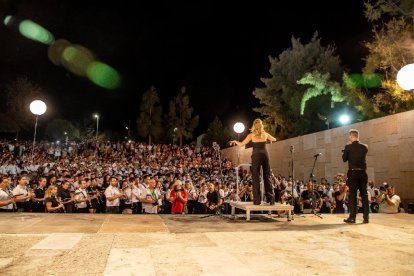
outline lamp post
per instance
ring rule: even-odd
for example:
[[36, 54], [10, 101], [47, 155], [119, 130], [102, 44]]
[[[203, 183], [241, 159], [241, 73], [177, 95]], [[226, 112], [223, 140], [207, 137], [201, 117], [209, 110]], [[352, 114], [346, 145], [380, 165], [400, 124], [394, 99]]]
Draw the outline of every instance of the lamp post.
[[173, 146], [175, 142], [175, 138], [176, 132], [178, 129], [176, 126], [173, 130], [173, 142], [172, 140]]
[[98, 140], [99, 123], [99, 116], [98, 114], [94, 114], [94, 116], [96, 119], [96, 140]]
[[[238, 147], [238, 151], [237, 156], [238, 164], [235, 169], [236, 169], [236, 200], [239, 201], [240, 199], [238, 195], [239, 195], [239, 168], [241, 167], [240, 160], [240, 147]], [[237, 139], [239, 142], [239, 137], [242, 132], [244, 132], [245, 128], [244, 124], [240, 122], [236, 122], [233, 127], [233, 129], [237, 134], [238, 139]]]
[[37, 127], [38, 120], [38, 116], [43, 114], [46, 112], [47, 108], [46, 104], [43, 101], [39, 100], [35, 100], [31, 102], [29, 107], [31, 112], [35, 115], [36, 115], [35, 126], [33, 143], [32, 152], [32, 162], [34, 159], [34, 153], [36, 137]]
[[68, 133], [66, 132], [64, 132], [65, 138], [65, 143], [67, 146], [68, 140]]

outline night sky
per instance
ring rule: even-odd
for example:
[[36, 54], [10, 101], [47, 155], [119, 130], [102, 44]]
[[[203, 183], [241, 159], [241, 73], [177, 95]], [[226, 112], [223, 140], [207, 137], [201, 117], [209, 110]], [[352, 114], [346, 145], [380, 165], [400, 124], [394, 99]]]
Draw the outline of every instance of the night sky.
[[164, 113], [168, 111], [168, 102], [179, 93], [181, 86], [186, 86], [194, 112], [200, 116], [200, 125], [196, 130], [195, 135], [201, 134], [216, 115], [231, 129], [236, 120], [249, 124], [258, 115], [251, 110], [260, 104], [252, 95], [253, 88], [261, 86], [260, 78], [269, 76], [269, 55], [275, 57], [291, 46], [291, 36], [299, 37], [305, 45], [317, 30], [323, 45], [335, 44], [343, 64], [352, 72], [360, 72], [363, 65], [363, 59], [367, 52], [361, 43], [371, 39], [370, 28], [363, 15], [363, 1], [249, 1], [243, 4], [238, 1], [168, 1], [100, 1], [48, 0], [36, 1], [0, 0], [0, 14], [3, 22], [4, 16], [10, 14], [20, 19], [30, 19], [52, 32], [56, 39], [63, 38], [73, 43], [82, 45], [93, 51], [98, 59], [112, 66], [119, 71], [123, 78], [123, 85], [115, 90], [106, 90], [95, 85], [87, 79], [72, 74], [63, 67], [55, 66], [47, 57], [47, 46], [22, 37], [16, 29], [0, 26], [0, 89], [4, 89], [5, 83], [23, 74], [46, 90], [45, 100], [49, 106], [48, 115], [44, 119], [55, 117], [71, 120], [81, 120], [99, 111], [101, 118], [100, 123], [102, 128], [120, 131], [130, 122], [134, 130], [141, 96], [151, 85], [155, 86], [162, 102]]

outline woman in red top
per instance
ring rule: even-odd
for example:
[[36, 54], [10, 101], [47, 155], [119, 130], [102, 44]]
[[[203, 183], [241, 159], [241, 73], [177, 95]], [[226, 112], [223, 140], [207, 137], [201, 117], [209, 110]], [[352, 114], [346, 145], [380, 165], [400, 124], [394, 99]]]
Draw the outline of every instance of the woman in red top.
[[172, 214], [183, 214], [184, 212], [184, 207], [187, 203], [188, 198], [188, 194], [182, 186], [182, 182], [179, 180], [175, 180], [173, 187], [173, 190], [171, 191], [169, 200], [172, 204], [171, 211]]

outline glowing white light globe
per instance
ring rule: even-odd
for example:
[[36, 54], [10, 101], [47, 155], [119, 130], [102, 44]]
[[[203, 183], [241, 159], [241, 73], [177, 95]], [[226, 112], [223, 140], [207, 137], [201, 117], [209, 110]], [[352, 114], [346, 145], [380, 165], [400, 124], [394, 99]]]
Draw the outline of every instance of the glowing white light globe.
[[32, 101], [29, 107], [30, 107], [30, 111], [35, 115], [41, 115], [45, 113], [47, 109], [47, 107], [45, 103], [43, 101], [39, 100], [35, 100], [33, 101]]
[[243, 123], [239, 122], [235, 123], [233, 128], [235, 132], [239, 134], [243, 132], [245, 129], [245, 127]]
[[400, 87], [405, 90], [410, 90], [414, 89], [414, 64], [410, 64], [406, 65], [399, 70], [397, 74], [397, 82]]
[[340, 123], [342, 124], [346, 124], [350, 122], [350, 118], [349, 115], [344, 114], [345, 115], [341, 115], [339, 118]]

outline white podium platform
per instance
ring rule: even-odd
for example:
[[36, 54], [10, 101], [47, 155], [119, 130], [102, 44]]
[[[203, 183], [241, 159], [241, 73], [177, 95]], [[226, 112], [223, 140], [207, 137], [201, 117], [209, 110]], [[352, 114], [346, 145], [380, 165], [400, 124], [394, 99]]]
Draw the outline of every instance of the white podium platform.
[[235, 213], [235, 208], [241, 209], [246, 211], [246, 221], [250, 221], [250, 212], [253, 211], [287, 211], [287, 221], [291, 221], [292, 219], [292, 212], [294, 208], [294, 207], [288, 204], [287, 205], [278, 203], [271, 205], [267, 203], [263, 203], [259, 205], [254, 205], [253, 202], [231, 201], [230, 204], [232, 208], [231, 213], [234, 217]]

